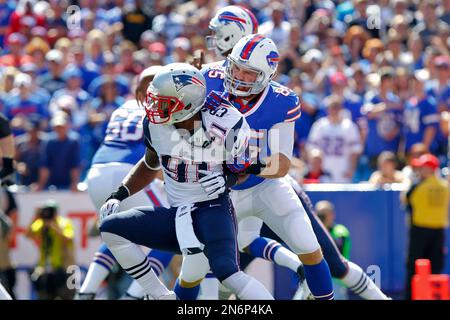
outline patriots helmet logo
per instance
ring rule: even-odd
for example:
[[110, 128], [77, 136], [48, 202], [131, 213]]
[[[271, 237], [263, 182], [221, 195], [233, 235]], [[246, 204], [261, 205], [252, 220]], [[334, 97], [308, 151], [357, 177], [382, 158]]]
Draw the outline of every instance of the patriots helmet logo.
[[274, 69], [277, 65], [280, 60], [278, 52], [272, 51], [266, 56], [266, 60], [271, 69]]
[[247, 23], [246, 22], [245, 19], [241, 18], [240, 18], [233, 13], [228, 11], [226, 11], [224, 12], [218, 16], [218, 20], [225, 25], [229, 24], [230, 23], [236, 23], [241, 30], [242, 31], [244, 32], [245, 30], [243, 24]]
[[194, 84], [199, 85], [205, 87], [201, 80], [191, 75], [187, 74], [179, 74], [177, 75], [172, 75], [172, 78], [177, 92], [181, 90], [183, 88], [188, 85]]

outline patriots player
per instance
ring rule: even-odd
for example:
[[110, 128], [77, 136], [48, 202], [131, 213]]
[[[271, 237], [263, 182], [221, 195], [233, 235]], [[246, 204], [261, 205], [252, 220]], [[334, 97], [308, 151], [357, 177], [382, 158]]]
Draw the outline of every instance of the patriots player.
[[[145, 147], [143, 143], [143, 129], [142, 122], [145, 116], [145, 110], [139, 106], [137, 100], [127, 100], [123, 105], [113, 112], [107, 127], [104, 141], [92, 160], [92, 165], [87, 176], [88, 192], [98, 211], [107, 197], [140, 159], [144, 155]], [[114, 257], [104, 243], [96, 253], [81, 287], [75, 298], [81, 300], [93, 299], [100, 286], [117, 263]], [[146, 186], [143, 190], [122, 202], [120, 206], [121, 211], [135, 207], [148, 205], [168, 207], [166, 196], [161, 179], [155, 179], [150, 185]], [[154, 271], [159, 277], [172, 258], [172, 254], [151, 250], [148, 257]], [[143, 71], [140, 76], [139, 86], [147, 87], [161, 66], [152, 66]], [[133, 284], [126, 294], [126, 299], [141, 298], [141, 289], [139, 285]]]
[[[220, 97], [212, 92], [206, 101], [206, 84], [203, 75], [195, 68], [186, 64], [175, 63], [168, 65], [157, 73], [148, 90], [147, 116], [144, 121], [144, 132], [146, 147], [145, 155], [133, 168], [116, 191], [112, 193], [101, 209], [102, 222], [100, 228], [103, 239], [120, 264], [143, 288], [146, 294], [156, 299], [173, 299], [175, 295], [164, 286], [154, 274], [147, 258], [138, 245], [179, 253], [183, 252], [183, 264], [191, 258], [196, 261], [202, 260], [203, 269], [189, 270], [203, 278], [210, 268], [215, 275], [224, 285], [232, 290], [242, 299], [273, 299], [262, 284], [240, 271], [238, 263], [235, 218], [233, 209], [226, 190], [237, 182], [237, 173], [252, 167], [245, 158], [249, 135], [249, 128], [243, 116], [232, 106], [223, 99], [219, 105], [213, 103]], [[155, 178], [160, 165], [163, 169], [170, 209], [141, 207], [118, 213], [120, 203], [140, 190]], [[188, 279], [194, 275], [181, 272], [180, 279]]]
[[[350, 261], [348, 261], [340, 254], [329, 235], [328, 231], [323, 227], [320, 221], [304, 203], [305, 208], [309, 218], [312, 222], [312, 226], [327, 261], [330, 265], [330, 269], [332, 276], [341, 280], [347, 287], [360, 296], [365, 299], [370, 299], [379, 300], [388, 299], [358, 265]], [[271, 239], [264, 237], [257, 237], [254, 241], [249, 244], [243, 251], [252, 255], [274, 261], [276, 263], [288, 267], [294, 272], [298, 271], [301, 264], [299, 260], [293, 258], [289, 251], [284, 248], [277, 242]], [[251, 22], [247, 22], [246, 33], [242, 33], [239, 28], [233, 27], [231, 23], [218, 23], [217, 16], [225, 12], [231, 11], [229, 6], [219, 10], [215, 17], [211, 21], [210, 27], [214, 33], [215, 42], [225, 44], [220, 47], [208, 47], [227, 57], [238, 40], [243, 37], [250, 34], [251, 26]], [[218, 86], [220, 87], [220, 80], [224, 80], [224, 68], [227, 64], [227, 60], [208, 65], [203, 69], [211, 73], [215, 80], [219, 80]], [[255, 112], [254, 118], [257, 119], [258, 112]], [[233, 9], [232, 12], [238, 12], [240, 9]], [[218, 71], [210, 71], [218, 67]], [[252, 127], [252, 121], [248, 122]], [[227, 39], [234, 39], [228, 42]], [[263, 233], [262, 236], [268, 236]]]

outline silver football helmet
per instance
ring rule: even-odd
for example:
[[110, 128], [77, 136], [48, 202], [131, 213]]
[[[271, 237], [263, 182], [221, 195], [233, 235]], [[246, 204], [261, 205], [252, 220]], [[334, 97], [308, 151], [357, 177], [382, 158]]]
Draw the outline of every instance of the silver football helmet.
[[173, 63], [167, 65], [157, 72], [147, 91], [147, 102], [145, 107], [148, 118], [151, 123], [158, 124], [171, 124], [187, 120], [197, 113], [204, 104], [206, 97], [206, 82], [204, 76], [194, 67], [185, 63]]

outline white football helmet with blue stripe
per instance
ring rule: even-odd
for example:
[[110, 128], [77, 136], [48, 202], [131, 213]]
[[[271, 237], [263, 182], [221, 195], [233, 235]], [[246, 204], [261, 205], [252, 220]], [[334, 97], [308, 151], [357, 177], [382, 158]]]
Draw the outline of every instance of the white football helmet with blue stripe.
[[231, 5], [232, 6], [227, 6], [219, 10], [209, 23], [209, 27], [214, 34], [206, 37], [206, 42], [208, 50], [214, 50], [220, 55], [225, 56], [227, 52], [231, 50], [238, 41], [245, 36], [257, 32], [258, 27], [258, 23], [255, 17], [251, 11], [241, 6]]
[[[264, 90], [275, 75], [278, 65], [280, 59], [278, 50], [272, 39], [258, 34], [253, 34], [240, 39], [227, 58], [227, 65], [225, 71], [225, 76], [224, 85], [227, 91], [236, 96], [248, 96], [253, 94], [257, 94]], [[252, 72], [256, 74], [256, 80], [253, 82], [244, 81], [235, 77], [236, 70], [243, 70], [248, 72]]]

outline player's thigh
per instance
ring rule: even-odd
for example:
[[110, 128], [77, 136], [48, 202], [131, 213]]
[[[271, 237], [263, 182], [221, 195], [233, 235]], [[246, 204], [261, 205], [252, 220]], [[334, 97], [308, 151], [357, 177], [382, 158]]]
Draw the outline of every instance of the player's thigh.
[[139, 207], [108, 216], [101, 224], [100, 229], [101, 232], [107, 232], [115, 234], [127, 239], [136, 244], [145, 246], [153, 249], [157, 249], [176, 253], [180, 253], [175, 228], [175, 216], [176, 212], [175, 208], [168, 209], [164, 208], [140, 207]]
[[[89, 170], [87, 176], [87, 181], [88, 193], [91, 199], [98, 211], [112, 192], [116, 190], [125, 176], [126, 176], [133, 166], [130, 164], [111, 164], [93, 165]], [[147, 205], [144, 202], [141, 206]]]
[[260, 204], [262, 208], [261, 217], [264, 222], [289, 246], [291, 250], [298, 254], [308, 254], [320, 249], [317, 239], [313, 231], [310, 221], [302, 204], [297, 195], [289, 183], [283, 179], [274, 179], [267, 183], [263, 193], [259, 195]]
[[233, 208], [231, 202], [226, 195], [216, 200], [203, 203], [194, 211], [193, 220], [194, 230], [199, 240], [205, 245], [204, 252], [209, 261], [212, 270], [216, 277], [222, 280], [228, 276], [239, 270], [238, 261], [237, 234], [237, 224]]
[[238, 226], [238, 242], [239, 250], [242, 252], [244, 248], [248, 246], [256, 239], [260, 236], [260, 232], [263, 222], [260, 218], [253, 216], [249, 216], [239, 221]]
[[254, 195], [258, 193], [258, 186], [252, 188], [243, 190], [234, 190], [230, 192], [230, 198], [234, 207], [237, 219], [239, 221], [248, 217], [252, 216], [256, 216], [258, 212], [258, 204], [255, 200]]

